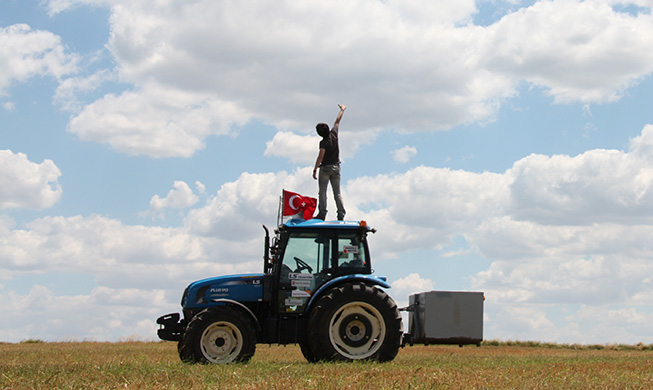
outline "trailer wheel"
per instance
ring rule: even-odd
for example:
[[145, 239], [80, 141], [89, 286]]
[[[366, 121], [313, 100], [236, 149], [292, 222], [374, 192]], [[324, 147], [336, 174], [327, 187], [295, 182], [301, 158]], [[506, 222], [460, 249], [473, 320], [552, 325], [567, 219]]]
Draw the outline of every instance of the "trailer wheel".
[[204, 310], [195, 316], [188, 324], [181, 340], [178, 345], [179, 356], [182, 361], [192, 363], [221, 364], [239, 362], [246, 363], [254, 355], [256, 346], [256, 333], [251, 321], [238, 311], [228, 307], [216, 307]]
[[389, 361], [395, 358], [401, 345], [401, 341], [403, 334], [401, 317], [394, 301], [383, 291], [378, 288], [360, 283], [356, 284], [348, 284], [333, 289], [320, 299], [311, 313], [308, 325], [308, 340], [314, 360], [339, 361], [367, 360]]

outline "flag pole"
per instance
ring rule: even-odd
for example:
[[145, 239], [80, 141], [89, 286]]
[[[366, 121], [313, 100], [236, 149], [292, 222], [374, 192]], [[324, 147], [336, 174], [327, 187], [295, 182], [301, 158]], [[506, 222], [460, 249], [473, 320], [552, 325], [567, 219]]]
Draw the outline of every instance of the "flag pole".
[[283, 222], [282, 208], [283, 206], [283, 192], [284, 190], [282, 188], [282, 194], [279, 198], [278, 210], [277, 217], [277, 228], [279, 225], [280, 227]]

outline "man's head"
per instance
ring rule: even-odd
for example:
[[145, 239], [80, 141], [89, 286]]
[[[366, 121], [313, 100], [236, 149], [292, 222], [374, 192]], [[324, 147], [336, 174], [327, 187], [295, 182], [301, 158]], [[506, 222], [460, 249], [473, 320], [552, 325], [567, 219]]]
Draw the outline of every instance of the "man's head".
[[328, 136], [329, 132], [329, 126], [325, 123], [318, 123], [316, 126], [316, 128], [317, 134], [324, 138], [324, 137]]

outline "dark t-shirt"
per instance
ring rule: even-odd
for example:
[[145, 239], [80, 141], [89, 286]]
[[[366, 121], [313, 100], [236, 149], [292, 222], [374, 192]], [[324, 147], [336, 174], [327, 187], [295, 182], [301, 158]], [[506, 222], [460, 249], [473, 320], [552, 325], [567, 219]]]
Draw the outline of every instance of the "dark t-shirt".
[[328, 136], [323, 138], [320, 142], [319, 146], [321, 149], [325, 149], [325, 154], [323, 158], [322, 162], [320, 166], [329, 165], [336, 165], [340, 163], [339, 156], [338, 131], [339, 126], [335, 125], [329, 132]]

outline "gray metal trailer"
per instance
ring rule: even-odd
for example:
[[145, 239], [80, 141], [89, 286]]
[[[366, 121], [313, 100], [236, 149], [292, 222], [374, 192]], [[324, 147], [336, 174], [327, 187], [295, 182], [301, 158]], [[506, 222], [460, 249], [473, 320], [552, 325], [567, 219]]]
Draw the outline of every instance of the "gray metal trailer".
[[480, 292], [432, 291], [410, 295], [408, 307], [403, 309], [409, 312], [409, 327], [408, 332], [405, 336], [405, 343], [410, 345], [415, 344], [456, 344], [460, 345], [473, 344], [480, 346], [483, 339], [483, 316], [484, 294]]

